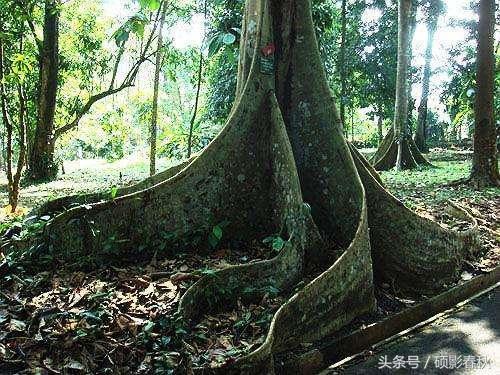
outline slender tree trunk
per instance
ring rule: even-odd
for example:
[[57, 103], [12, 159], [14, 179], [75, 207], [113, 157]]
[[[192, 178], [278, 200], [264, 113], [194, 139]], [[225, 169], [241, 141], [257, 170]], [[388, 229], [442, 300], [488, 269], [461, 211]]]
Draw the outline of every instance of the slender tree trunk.
[[413, 110], [415, 106], [415, 102], [412, 96], [412, 92], [413, 76], [412, 71], [413, 49], [413, 41], [415, 33], [416, 26], [417, 0], [411, 0], [409, 19], [409, 30], [408, 53], [408, 83], [407, 88], [408, 92], [407, 95], [408, 101], [407, 120], [406, 120], [408, 131], [412, 128], [412, 122], [413, 118], [412, 116]]
[[[203, 67], [203, 51], [200, 47], [199, 64], [198, 70], [197, 85], [196, 94], [192, 117], [191, 117], [189, 129], [188, 142], [187, 158], [190, 158], [192, 154], [192, 150], [193, 136], [194, 126], [198, 110], [199, 101], [201, 88]], [[207, 12], [207, 0], [204, 0], [204, 22], [206, 22]], [[206, 32], [204, 28], [203, 34], [204, 32], [203, 38]], [[179, 99], [180, 97], [180, 91], [179, 93]]]
[[[26, 122], [27, 118], [27, 101], [24, 83], [20, 82], [18, 86], [19, 113], [18, 126], [18, 141], [19, 153], [17, 163], [16, 172], [13, 177], [12, 186], [12, 198], [13, 203], [12, 207], [13, 213], [17, 207], [19, 198], [20, 181], [23, 169], [25, 165], [27, 149], [27, 126]], [[20, 53], [22, 54], [24, 50], [24, 40], [23, 35], [20, 36], [19, 49]]]
[[57, 90], [59, 53], [58, 49], [59, 29], [59, 4], [58, 0], [45, 0], [45, 9], [43, 33], [44, 37], [40, 59], [38, 110], [38, 120], [35, 131], [35, 137], [29, 162], [29, 169], [28, 173], [30, 178], [35, 181], [39, 181], [54, 178], [57, 174], [57, 169], [54, 158], [55, 139], [54, 134], [54, 122]]
[[[2, 113], [2, 120], [6, 130], [6, 172], [8, 184], [8, 195], [11, 212], [15, 212], [18, 204], [20, 182], [21, 176], [25, 161], [26, 153], [26, 97], [23, 84], [21, 83], [18, 84], [18, 99], [19, 103], [18, 112], [19, 116], [18, 121], [18, 141], [19, 153], [15, 173], [13, 170], [13, 164], [14, 152], [13, 145], [14, 131], [11, 117], [8, 112], [7, 95], [4, 80], [5, 65], [4, 56], [4, 47], [3, 42], [0, 38], [0, 97]], [[22, 34], [19, 39], [19, 52], [23, 54], [24, 42]]]
[[188, 143], [187, 158], [190, 158], [192, 154], [193, 132], [198, 110], [201, 86], [203, 67], [203, 53], [204, 52], [200, 51], [199, 64], [198, 71], [197, 88], [194, 105], [193, 112], [190, 122], [188, 139]]
[[381, 110], [378, 114], [377, 124], [378, 136], [378, 146], [380, 146], [382, 142], [383, 138], [383, 116]]
[[428, 152], [428, 147], [426, 143], [427, 131], [427, 110], [428, 98], [431, 74], [431, 68], [433, 45], [434, 37], [437, 26], [438, 19], [438, 15], [430, 15], [428, 26], [427, 45], [425, 55], [425, 63], [422, 81], [422, 92], [421, 99], [418, 110], [418, 114], [417, 127], [415, 137], [415, 143], [421, 152]]
[[480, 0], [479, 15], [477, 58], [477, 76], [476, 81], [477, 85], [475, 103], [475, 112], [474, 151], [471, 177], [472, 183], [478, 187], [491, 186], [496, 186], [500, 185], [500, 181], [497, 156], [497, 147], [496, 143], [497, 133], [495, 126], [493, 106], [494, 100], [494, 70], [495, 66], [494, 45], [495, 13], [495, 0]]
[[155, 66], [154, 87], [152, 107], [152, 112], [150, 132], [150, 176], [154, 175], [156, 172], [156, 151], [158, 111], [159, 84], [163, 52], [162, 50], [163, 46], [163, 35], [162, 35], [168, 3], [165, 0], [162, 5], [162, 10], [158, 33], [158, 42], [156, 56]]
[[12, 189], [9, 200], [12, 208], [12, 212], [15, 212], [19, 199], [20, 181], [25, 163], [26, 159], [27, 145], [27, 135], [26, 114], [27, 108], [26, 104], [27, 102], [25, 90], [23, 84], [19, 84], [18, 88], [19, 105], [18, 142], [19, 152], [16, 170], [12, 180]]
[[7, 176], [9, 204], [13, 213], [15, 210], [15, 204], [12, 193], [13, 181], [12, 169], [13, 149], [12, 144], [13, 132], [13, 128], [10, 116], [8, 111], [7, 94], [5, 86], [5, 75], [4, 43], [1, 37], [0, 39], [0, 95], [2, 115], [2, 121], [5, 128], [6, 138], [6, 174]]
[[6, 167], [5, 169], [5, 135], [3, 131], [0, 134], [0, 170], [5, 171]]
[[351, 141], [354, 142], [354, 108], [351, 108]]
[[409, 31], [410, 11], [412, 0], [399, 0], [398, 9], [398, 55], [397, 70], [396, 93], [394, 125], [394, 133], [395, 139], [398, 145], [398, 150], [396, 164], [396, 170], [403, 170], [403, 141], [407, 134], [408, 98], [408, 77], [409, 55], [409, 44], [410, 38]]
[[340, 112], [340, 119], [346, 135], [348, 131], [347, 124], [345, 120], [345, 105], [347, 93], [347, 82], [345, 61], [346, 59], [346, 34], [347, 12], [347, 0], [342, 0], [341, 17], [341, 40], [339, 62], [339, 69], [341, 84]]

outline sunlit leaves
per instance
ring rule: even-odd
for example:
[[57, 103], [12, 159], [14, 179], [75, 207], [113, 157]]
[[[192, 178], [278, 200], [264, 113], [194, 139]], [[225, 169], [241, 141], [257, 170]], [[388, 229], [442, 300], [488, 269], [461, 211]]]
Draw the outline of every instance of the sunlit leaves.
[[130, 34], [134, 34], [140, 37], [143, 37], [146, 25], [149, 23], [148, 13], [157, 11], [160, 7], [162, 3], [160, 0], [138, 0], [140, 10], [130, 18], [114, 32], [112, 36], [117, 46], [121, 47], [130, 39]]
[[113, 35], [113, 37], [117, 45], [117, 46], [121, 47], [129, 40], [130, 34], [135, 34], [141, 37], [144, 35], [145, 28], [149, 20], [147, 16], [140, 12], [131, 17], [121, 26], [117, 29]]
[[7, 75], [6, 80], [15, 83], [23, 83], [26, 79], [28, 75], [33, 69], [33, 62], [29, 56], [19, 53], [14, 53], [12, 57], [11, 64], [11, 72]]
[[158, 10], [161, 4], [160, 0], [138, 0], [139, 4], [143, 10], [144, 9], [145, 9], [153, 11]]

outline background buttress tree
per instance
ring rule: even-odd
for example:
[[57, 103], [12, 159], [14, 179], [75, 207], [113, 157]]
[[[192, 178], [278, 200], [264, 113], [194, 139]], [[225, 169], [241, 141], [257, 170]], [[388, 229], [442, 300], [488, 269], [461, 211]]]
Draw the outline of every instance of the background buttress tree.
[[408, 117], [409, 97], [408, 93], [409, 75], [408, 71], [409, 67], [410, 43], [410, 25], [412, 5], [413, 0], [399, 0], [398, 5], [398, 48], [396, 90], [395, 109], [393, 127], [389, 132], [373, 157], [372, 162], [376, 170], [387, 170], [395, 167], [397, 170], [410, 169], [416, 168], [420, 164], [429, 165], [416, 146], [410, 133], [408, 126]]

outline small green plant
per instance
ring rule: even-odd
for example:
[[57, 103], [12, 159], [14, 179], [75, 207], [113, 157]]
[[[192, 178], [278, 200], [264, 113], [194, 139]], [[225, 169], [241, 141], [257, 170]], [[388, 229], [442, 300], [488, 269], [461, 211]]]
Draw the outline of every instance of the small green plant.
[[110, 190], [110, 197], [112, 200], [116, 198], [118, 191], [118, 187], [114, 186], [112, 186]]
[[211, 231], [208, 236], [208, 241], [211, 248], [214, 249], [219, 245], [222, 239], [223, 235], [223, 228], [224, 228], [230, 223], [227, 221], [223, 221], [213, 226]]
[[287, 242], [278, 235], [271, 235], [273, 236], [266, 237], [262, 242], [265, 244], [270, 244], [271, 247], [273, 251], [278, 252], [282, 250], [286, 243]]

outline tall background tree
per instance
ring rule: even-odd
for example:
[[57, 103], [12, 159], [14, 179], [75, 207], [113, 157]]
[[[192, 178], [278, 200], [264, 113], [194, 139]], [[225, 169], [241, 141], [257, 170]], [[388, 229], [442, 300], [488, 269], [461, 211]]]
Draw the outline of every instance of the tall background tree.
[[158, 114], [158, 102], [160, 79], [163, 55], [163, 29], [167, 11], [170, 1], [164, 0], [160, 3], [161, 12], [158, 29], [158, 38], [157, 47], [155, 55], [155, 71], [154, 76], [151, 120], [150, 133], [150, 175], [154, 175], [156, 172], [156, 160], [157, 138]]
[[41, 46], [39, 50], [39, 82], [37, 108], [37, 122], [29, 160], [29, 165], [28, 169], [30, 178], [36, 181], [49, 179], [53, 177], [57, 174], [57, 167], [54, 162], [55, 132], [54, 124], [56, 107], [56, 100], [58, 84], [59, 60], [59, 31], [60, 9], [61, 5], [58, 0], [44, 0], [43, 40], [36, 43]]
[[[4, 7], [12, 12], [3, 12], [0, 16], [0, 93], [1, 121], [5, 129], [5, 152], [4, 156], [7, 181], [8, 201], [11, 213], [16, 213], [19, 199], [20, 182], [26, 158], [27, 148], [27, 120], [26, 79], [31, 68], [25, 54], [24, 31], [26, 26], [24, 18], [17, 9], [6, 7]], [[6, 55], [7, 49], [13, 58], [7, 62]], [[14, 109], [16, 116], [10, 115]], [[9, 32], [3, 29], [8, 26]], [[11, 100], [14, 96], [18, 100]], [[15, 151], [17, 145], [17, 156]]]
[[408, 128], [409, 86], [410, 47], [411, 31], [410, 27], [412, 16], [413, 0], [399, 0], [398, 5], [398, 34], [397, 38], [398, 42], [397, 67], [396, 92], [393, 128], [389, 132], [373, 157], [372, 162], [375, 168], [379, 170], [386, 170], [394, 167], [399, 170], [416, 168], [419, 164], [428, 165], [427, 160], [423, 157], [413, 141]]
[[417, 125], [415, 135], [415, 143], [421, 152], [428, 152], [428, 146], [426, 141], [427, 133], [427, 119], [428, 99], [430, 83], [432, 72], [431, 68], [433, 51], [434, 39], [440, 14], [444, 11], [444, 3], [440, 0], [429, 0], [424, 8], [427, 28], [427, 44], [425, 54], [425, 63], [422, 78], [422, 92], [418, 112]]
[[397, 58], [396, 60], [398, 46], [397, 39], [398, 16], [397, 3], [376, 2], [367, 9], [372, 12], [380, 12], [380, 17], [375, 20], [364, 25], [361, 33], [363, 37], [360, 52], [361, 57], [356, 69], [359, 73], [361, 85], [359, 93], [361, 106], [372, 109], [372, 115], [377, 118], [377, 141], [379, 146], [383, 139], [384, 124], [392, 124], [394, 116], [394, 103], [396, 84]]
[[497, 129], [494, 117], [494, 87], [495, 81], [494, 77], [495, 65], [494, 38], [496, 18], [495, 17], [495, 0], [480, 0], [479, 7], [476, 83], [475, 110], [474, 150], [471, 175], [469, 179], [472, 184], [478, 187], [491, 186], [500, 186], [500, 180], [497, 155]]
[[[154, 54], [152, 43], [156, 35], [156, 29], [160, 20], [159, 2], [155, 0], [149, 0], [139, 1], [140, 7], [139, 11], [127, 20], [113, 35], [118, 49], [106, 60], [106, 64], [99, 66], [103, 59], [103, 55], [95, 59], [91, 55], [79, 65], [89, 79], [88, 82], [82, 82], [81, 87], [88, 85], [87, 95], [82, 98], [78, 96], [71, 99], [70, 109], [67, 117], [61, 125], [56, 128], [55, 120], [58, 114], [57, 97], [58, 92], [61, 88], [60, 71], [60, 54], [59, 47], [61, 14], [70, 4], [64, 4], [56, 0], [44, 0], [43, 40], [36, 42], [39, 47], [39, 91], [37, 103], [38, 110], [35, 129], [30, 154], [27, 173], [30, 180], [35, 181], [52, 180], [57, 174], [57, 163], [55, 159], [55, 143], [61, 136], [78, 127], [81, 120], [96, 103], [125, 89], [133, 86], [142, 64]], [[118, 75], [126, 45], [133, 35], [142, 41], [137, 48], [131, 52], [133, 61], [128, 64], [125, 74], [119, 79]], [[109, 58], [113, 61], [108, 84], [100, 79], [94, 88], [97, 72], [104, 73], [109, 69]], [[82, 49], [83, 54], [95, 54], [100, 48], [99, 44], [95, 44]], [[28, 14], [30, 24], [34, 23], [33, 15]], [[151, 27], [147, 31], [146, 26], [151, 23]], [[19, 7], [23, 6], [22, 2], [18, 2]]]

